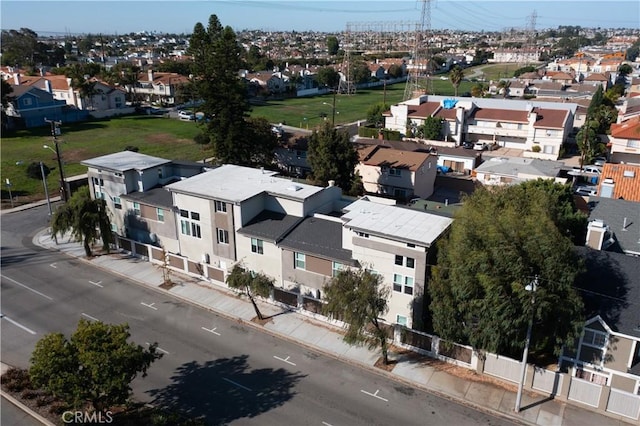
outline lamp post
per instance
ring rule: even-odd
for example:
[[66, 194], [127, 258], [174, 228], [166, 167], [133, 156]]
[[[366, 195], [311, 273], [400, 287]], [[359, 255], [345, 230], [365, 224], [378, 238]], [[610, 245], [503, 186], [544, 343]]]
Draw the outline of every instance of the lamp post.
[[327, 105], [332, 107], [332, 127], [335, 127], [336, 104], [336, 96], [337, 90], [334, 90], [332, 104], [325, 102], [321, 103], [324, 105]]
[[52, 208], [49, 195], [44, 168], [43, 162], [41, 160], [39, 163], [42, 177], [44, 190], [46, 198], [49, 213], [49, 219], [51, 219], [52, 213]]
[[60, 177], [60, 190], [61, 198], [64, 202], [68, 201], [68, 195], [65, 182], [59, 146], [58, 142], [57, 137], [60, 133], [59, 127], [62, 123], [61, 121], [49, 120], [45, 118], [45, 122], [50, 123], [51, 127], [51, 131], [55, 147], [55, 151], [47, 145], [43, 145], [44, 149], [49, 149], [55, 152], [56, 154]]
[[[531, 337], [534, 315], [533, 311], [531, 317], [529, 321], [523, 354], [520, 380], [518, 386], [518, 388], [515, 405], [515, 412], [519, 414], [521, 407], [521, 402], [523, 387], [526, 375], [527, 359]], [[535, 276], [534, 280], [530, 284], [525, 287], [525, 290], [532, 292], [532, 307], [535, 303], [535, 293], [537, 289], [538, 283], [538, 276]]]

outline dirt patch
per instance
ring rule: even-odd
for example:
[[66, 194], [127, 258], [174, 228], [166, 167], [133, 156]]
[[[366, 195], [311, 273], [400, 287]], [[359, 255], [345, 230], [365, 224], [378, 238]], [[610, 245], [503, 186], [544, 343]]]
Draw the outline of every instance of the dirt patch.
[[272, 322], [272, 318], [265, 318], [261, 320], [256, 316], [257, 317], [253, 317], [250, 321], [252, 322], [260, 325], [263, 326], [268, 323]]
[[383, 357], [379, 357], [374, 364], [374, 368], [375, 367], [388, 372], [391, 372], [397, 363], [398, 362], [397, 360], [389, 359], [387, 364], [384, 363]]
[[173, 135], [166, 133], [153, 133], [155, 134], [148, 135], [144, 138], [145, 142], [148, 142], [152, 144], [169, 145], [169, 144], [173, 145], [178, 144], [194, 144], [193, 140], [185, 139], [178, 139]]
[[170, 280], [168, 280], [164, 282], [158, 287], [165, 290], [169, 290], [177, 285], [177, 284]]

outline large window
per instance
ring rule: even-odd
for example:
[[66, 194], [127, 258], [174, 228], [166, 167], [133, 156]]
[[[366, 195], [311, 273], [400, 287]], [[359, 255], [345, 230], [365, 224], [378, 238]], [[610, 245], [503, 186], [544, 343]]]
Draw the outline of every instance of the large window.
[[117, 209], [122, 209], [122, 205], [121, 198], [119, 197], [114, 197], [113, 200], [114, 204], [114, 208]]
[[157, 216], [157, 220], [160, 222], [164, 222], [164, 210], [160, 208], [157, 208], [156, 210]]
[[397, 176], [397, 177], [401, 176], [401, 169], [395, 168], [389, 168], [389, 176]]
[[413, 295], [413, 288], [414, 284], [413, 277], [405, 276], [398, 274], [394, 274], [393, 283], [393, 290], [400, 293], [404, 293], [409, 295]]
[[217, 234], [217, 242], [221, 244], [229, 244], [229, 235], [228, 231], [224, 229], [216, 228]]
[[395, 255], [395, 265], [404, 266], [408, 268], [414, 269], [415, 267], [415, 260], [414, 258], [406, 257], [399, 255]]
[[133, 205], [134, 212], [136, 216], [140, 216], [141, 214], [140, 204], [136, 202], [134, 202]]
[[201, 238], [201, 230], [199, 222], [199, 213], [195, 212], [189, 212], [186, 210], [180, 210], [181, 222], [181, 234], [191, 236], [197, 238]]
[[332, 277], [336, 277], [340, 271], [344, 268], [344, 265], [338, 262], [334, 262], [336, 261], [332, 262]]
[[294, 265], [295, 269], [300, 269], [305, 270], [306, 268], [306, 257], [304, 253], [295, 252], [294, 255]]
[[216, 213], [217, 212], [219, 212], [226, 213], [227, 211], [226, 203], [219, 201], [216, 200], [214, 203]]
[[264, 253], [263, 242], [264, 241], [259, 239], [253, 238], [251, 238], [251, 250], [253, 253], [262, 254]]
[[605, 333], [594, 330], [589, 329], [585, 329], [584, 334], [583, 340], [583, 344], [584, 344], [602, 349], [606, 347], [607, 341], [607, 336]]

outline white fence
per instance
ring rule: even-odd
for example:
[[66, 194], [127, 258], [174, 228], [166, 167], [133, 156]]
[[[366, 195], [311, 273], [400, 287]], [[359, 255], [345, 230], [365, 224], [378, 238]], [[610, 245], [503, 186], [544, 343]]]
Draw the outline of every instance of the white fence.
[[640, 395], [636, 395], [615, 389], [611, 389], [606, 409], [606, 411], [617, 414], [637, 420], [640, 418]]
[[574, 401], [579, 402], [594, 407], [598, 407], [602, 390], [602, 386], [580, 379], [574, 377], [571, 379], [568, 399]]
[[507, 380], [513, 382], [518, 383], [520, 379], [521, 363], [510, 358], [498, 355], [491, 354], [487, 354], [485, 360], [484, 369], [484, 373]]
[[548, 393], [552, 395], [557, 395], [562, 388], [563, 380], [563, 376], [561, 373], [548, 370], [540, 368], [535, 368], [532, 386], [535, 389], [543, 391]]

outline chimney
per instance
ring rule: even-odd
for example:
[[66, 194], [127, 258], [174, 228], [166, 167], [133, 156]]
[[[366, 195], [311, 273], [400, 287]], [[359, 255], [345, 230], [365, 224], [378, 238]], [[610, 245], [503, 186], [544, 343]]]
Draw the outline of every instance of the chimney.
[[45, 79], [45, 90], [50, 93], [52, 93], [52, 89], [51, 82], [47, 79]]
[[19, 85], [21, 84], [21, 80], [20, 75], [19, 73], [15, 73], [14, 76], [14, 85]]
[[590, 222], [588, 225], [586, 240], [585, 245], [596, 250], [605, 250], [615, 242], [615, 241], [607, 225], [605, 225], [603, 220], [597, 219]]
[[151, 83], [154, 79], [154, 74], [153, 69], [149, 69], [148, 72], [148, 79]]
[[329, 180], [328, 182], [328, 186], [331, 187], [335, 186], [335, 180]]

